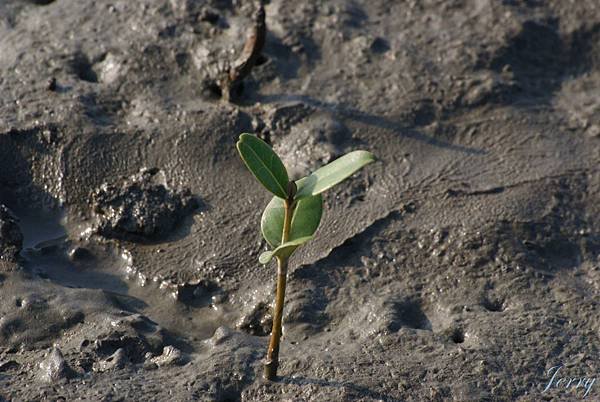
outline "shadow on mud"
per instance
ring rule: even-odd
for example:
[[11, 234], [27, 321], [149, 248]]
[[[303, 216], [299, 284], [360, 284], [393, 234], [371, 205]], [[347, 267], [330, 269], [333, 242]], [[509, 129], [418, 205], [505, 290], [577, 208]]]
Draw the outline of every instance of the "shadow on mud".
[[454, 144], [445, 140], [426, 135], [415, 129], [409, 124], [404, 125], [389, 118], [367, 113], [358, 109], [335, 103], [326, 102], [304, 95], [287, 95], [280, 94], [276, 95], [257, 95], [256, 101], [265, 104], [283, 102], [301, 102], [317, 109], [324, 110], [337, 114], [354, 121], [367, 125], [389, 130], [400, 136], [408, 138], [440, 148], [471, 155], [484, 155], [486, 151], [476, 148]]
[[393, 401], [394, 398], [384, 394], [372, 390], [366, 387], [351, 383], [348, 382], [334, 381], [304, 377], [300, 376], [294, 377], [283, 377], [279, 379], [279, 382], [286, 384], [291, 384], [300, 386], [307, 385], [315, 385], [323, 387], [331, 387], [345, 390], [349, 393], [353, 394], [357, 397], [367, 397], [383, 401]]

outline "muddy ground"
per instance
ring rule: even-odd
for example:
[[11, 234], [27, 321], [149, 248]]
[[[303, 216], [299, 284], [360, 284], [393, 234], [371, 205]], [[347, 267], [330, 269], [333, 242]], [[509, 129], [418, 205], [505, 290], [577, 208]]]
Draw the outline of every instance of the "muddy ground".
[[[256, 6], [243, 0], [0, 1], [0, 367], [0, 401], [66, 400], [427, 401], [582, 400], [600, 400], [598, 376], [600, 264], [600, 6], [597, 0], [294, 1], [272, 0], [266, 6], [267, 40], [262, 56], [232, 103], [222, 102], [212, 81], [239, 55]], [[326, 215], [314, 241], [295, 255], [289, 278], [279, 381], [268, 383], [260, 378], [268, 338], [275, 269], [256, 260], [266, 246], [258, 231], [260, 215], [269, 198], [241, 164], [233, 145], [241, 132], [255, 132], [271, 143], [297, 177], [351, 149], [370, 149], [380, 160], [325, 195]]]

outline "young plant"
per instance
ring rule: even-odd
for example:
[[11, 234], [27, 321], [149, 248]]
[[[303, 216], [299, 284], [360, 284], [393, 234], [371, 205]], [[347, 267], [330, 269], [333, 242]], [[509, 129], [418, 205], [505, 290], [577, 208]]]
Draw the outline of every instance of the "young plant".
[[274, 196], [264, 210], [261, 221], [261, 232], [266, 241], [274, 249], [260, 254], [259, 261], [263, 264], [267, 264], [275, 257], [277, 261], [277, 284], [271, 336], [264, 368], [264, 377], [269, 380], [274, 380], [277, 376], [279, 349], [282, 330], [282, 317], [284, 302], [288, 263], [289, 258], [298, 247], [311, 240], [320, 223], [323, 205], [321, 193], [347, 178], [364, 166], [374, 161], [374, 156], [369, 152], [361, 150], [351, 152], [320, 168], [311, 174], [297, 181], [290, 181], [285, 166], [269, 145], [254, 135], [244, 133], [240, 135], [237, 147], [243, 161], [254, 176]]

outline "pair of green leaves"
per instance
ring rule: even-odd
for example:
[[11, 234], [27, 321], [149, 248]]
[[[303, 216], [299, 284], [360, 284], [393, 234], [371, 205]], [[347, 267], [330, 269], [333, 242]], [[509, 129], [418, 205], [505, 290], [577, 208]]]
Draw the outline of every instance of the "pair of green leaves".
[[282, 238], [285, 215], [284, 202], [290, 198], [288, 192], [289, 176], [283, 163], [270, 146], [256, 136], [244, 133], [240, 136], [237, 147], [242, 159], [250, 171], [263, 186], [274, 195], [263, 213], [261, 221], [261, 230], [264, 238], [275, 249], [264, 253], [258, 258], [261, 263], [266, 264], [274, 257], [288, 258], [299, 246], [310, 240], [317, 229], [321, 220], [323, 204], [321, 193], [347, 178], [364, 166], [374, 161], [374, 156], [369, 152], [360, 150], [351, 152], [320, 168], [311, 174], [295, 182], [297, 190], [293, 197], [293, 203], [294, 207], [288, 241], [282, 244]]

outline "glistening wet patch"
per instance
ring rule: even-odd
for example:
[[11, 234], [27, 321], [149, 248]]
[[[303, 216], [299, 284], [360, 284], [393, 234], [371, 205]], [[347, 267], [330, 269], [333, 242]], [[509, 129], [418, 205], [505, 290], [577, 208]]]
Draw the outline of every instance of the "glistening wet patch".
[[84, 225], [72, 223], [60, 213], [47, 213], [43, 216], [20, 211], [19, 218], [24, 237], [24, 248], [21, 253], [26, 269], [36, 276], [67, 288], [99, 290], [107, 294], [125, 311], [144, 315], [162, 327], [177, 335], [184, 337], [191, 335], [191, 341], [201, 340], [211, 337], [217, 327], [231, 321], [226, 305], [214, 303], [209, 291], [197, 298], [193, 304], [180, 302], [177, 298], [177, 289], [155, 278], [141, 281], [130, 253], [116, 242], [108, 242], [96, 237], [87, 238]]

